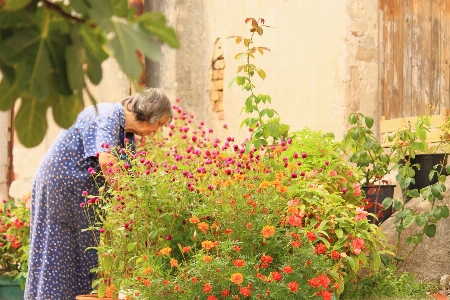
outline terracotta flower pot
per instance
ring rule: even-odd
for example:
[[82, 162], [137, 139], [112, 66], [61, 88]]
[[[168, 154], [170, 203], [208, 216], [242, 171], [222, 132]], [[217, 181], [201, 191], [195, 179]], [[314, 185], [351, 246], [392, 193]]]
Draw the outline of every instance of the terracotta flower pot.
[[86, 295], [79, 295], [74, 299], [79, 300], [96, 300], [100, 299], [109, 300], [113, 300], [113, 298], [99, 298], [97, 294], [88, 294]]

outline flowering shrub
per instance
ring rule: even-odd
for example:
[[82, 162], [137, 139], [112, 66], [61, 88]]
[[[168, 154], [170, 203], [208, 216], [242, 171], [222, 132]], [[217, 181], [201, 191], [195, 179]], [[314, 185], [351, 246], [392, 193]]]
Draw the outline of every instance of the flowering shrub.
[[21, 285], [24, 286], [28, 265], [29, 242], [30, 232], [29, 224], [30, 216], [30, 196], [28, 195], [14, 201], [13, 199], [3, 200], [0, 206], [1, 219], [0, 220], [0, 232], [1, 236], [0, 241], [0, 275], [9, 276], [22, 279]]
[[[89, 229], [100, 234], [99, 244], [94, 247], [98, 252], [100, 264], [94, 271], [100, 276], [94, 283], [100, 296], [117, 296], [119, 292], [128, 299], [157, 299], [164, 297], [183, 299], [261, 298], [284, 299], [332, 299], [333, 295], [338, 298], [347, 283], [362, 266], [377, 270], [380, 264], [380, 254], [384, 253], [382, 232], [367, 220], [367, 213], [362, 209], [361, 192], [357, 176], [339, 155], [338, 146], [330, 135], [306, 129], [296, 133], [296, 137], [275, 147], [245, 151], [245, 144], [237, 144], [231, 136], [223, 140], [211, 138], [213, 132], [194, 122], [194, 117], [183, 112], [178, 106], [173, 106], [177, 114], [173, 124], [147, 142], [153, 148], [147, 151], [140, 150], [134, 155], [127, 149], [119, 149], [122, 174], [116, 174], [120, 189], [116, 191], [106, 189], [102, 195], [89, 195], [81, 205], [89, 216], [95, 215]], [[144, 146], [145, 140], [139, 140], [137, 146]]]

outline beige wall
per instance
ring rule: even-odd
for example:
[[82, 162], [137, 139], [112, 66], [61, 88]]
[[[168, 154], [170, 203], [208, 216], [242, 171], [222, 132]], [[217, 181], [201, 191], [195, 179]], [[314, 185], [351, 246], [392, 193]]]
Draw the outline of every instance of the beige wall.
[[[262, 56], [257, 54], [254, 63], [266, 71], [267, 77], [265, 81], [255, 77], [256, 93], [270, 94], [274, 107], [279, 112], [282, 122], [290, 124], [292, 131], [307, 127], [334, 133], [338, 139], [342, 136], [347, 123], [346, 118], [350, 110], [359, 110], [378, 119], [378, 0], [176, 0], [164, 1], [147, 0], [147, 5], [152, 10], [164, 11], [177, 31], [181, 42], [181, 48], [175, 52], [163, 46], [164, 58], [161, 63], [151, 64], [151, 84], [163, 87], [172, 99], [178, 96], [184, 109], [195, 114], [197, 118], [203, 120], [220, 135], [233, 135], [241, 140], [249, 135], [247, 131], [238, 128], [245, 115], [239, 115], [248, 93], [242, 91], [235, 85], [228, 89], [229, 82], [236, 76], [236, 68], [243, 62], [233, 60], [234, 55], [243, 50], [242, 44], [236, 45], [233, 39], [226, 39], [232, 35], [249, 35], [249, 26], [243, 22], [247, 17], [264, 18], [268, 27], [263, 36], [255, 38], [255, 45], [268, 47], [272, 50]], [[212, 65], [218, 40], [224, 57], [223, 94], [220, 99], [224, 102], [210, 101], [210, 91], [217, 82], [212, 82]], [[222, 129], [224, 122], [229, 126], [228, 132]], [[218, 111], [223, 107], [223, 113]]]
[[8, 147], [9, 133], [10, 113], [6, 112], [0, 111], [0, 200], [7, 198], [8, 194], [7, 180], [8, 166]]

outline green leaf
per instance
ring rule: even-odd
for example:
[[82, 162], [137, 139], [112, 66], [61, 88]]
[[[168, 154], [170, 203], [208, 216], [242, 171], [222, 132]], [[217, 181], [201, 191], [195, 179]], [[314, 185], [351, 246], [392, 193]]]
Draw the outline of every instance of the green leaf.
[[102, 73], [101, 62], [96, 58], [88, 51], [86, 51], [87, 70], [87, 74], [91, 82], [95, 85], [99, 84], [102, 78]]
[[409, 192], [410, 196], [415, 198], [420, 196], [420, 194], [418, 190], [416, 189], [411, 190]]
[[17, 88], [17, 83], [11, 86], [8, 81], [6, 77], [4, 77], [0, 82], [0, 110], [5, 111], [9, 110], [13, 107], [16, 100], [19, 96]]
[[336, 236], [340, 239], [343, 237], [343, 233], [342, 229], [338, 228], [334, 230], [336, 231], [335, 232]]
[[376, 252], [373, 252], [371, 256], [372, 258], [372, 269], [374, 270], [378, 270], [381, 264], [381, 259], [379, 253], [375, 251]]
[[382, 205], [384, 209], [388, 209], [392, 204], [393, 200], [391, 197], [387, 197], [383, 200]]
[[415, 221], [415, 215], [407, 215], [405, 219], [403, 224], [404, 228], [407, 228], [412, 225]]
[[[49, 54], [49, 58], [51, 62], [52, 66], [51, 80], [51, 84], [56, 91], [64, 95], [69, 96], [73, 93], [68, 80], [67, 65], [64, 49], [71, 44], [70, 36], [67, 34], [61, 35], [58, 30], [54, 30], [50, 35], [48, 41], [47, 39], [46, 44]], [[83, 81], [85, 76], [82, 76]]]
[[131, 9], [128, 4], [128, 1], [118, 0], [109, 0], [110, 5], [114, 15], [125, 18], [131, 11]]
[[365, 117], [365, 122], [366, 126], [370, 129], [373, 125], [374, 123], [374, 119], [372, 117], [366, 116]]
[[90, 6], [89, 6], [87, 1], [85, 0], [71, 0], [70, 5], [71, 3], [71, 6], [74, 10], [75, 11], [82, 15], [87, 15], [90, 9]]
[[105, 295], [107, 287], [105, 283], [104, 282], [100, 282], [97, 290], [98, 294], [98, 295], [99, 298], [103, 298]]
[[47, 107], [44, 103], [39, 103], [34, 99], [22, 97], [20, 108], [14, 120], [15, 124], [15, 128], [20, 142], [26, 147], [30, 148], [39, 145], [43, 139], [45, 135], [47, 128], [46, 113]]
[[149, 32], [162, 42], [167, 44], [172, 48], [179, 48], [180, 46], [179, 41], [175, 32], [172, 28], [166, 25], [166, 18], [163, 14], [156, 12], [146, 12], [134, 21], [139, 23], [142, 29]]
[[136, 242], [132, 242], [134, 243], [130, 243], [127, 245], [127, 249], [129, 253], [130, 252], [133, 251], [136, 247]]
[[275, 138], [278, 138], [279, 136], [279, 132], [278, 127], [274, 124], [270, 124], [268, 125], [268, 129], [269, 131], [271, 136]]
[[109, 272], [111, 269], [112, 264], [112, 260], [111, 256], [107, 255], [102, 258], [103, 262], [102, 264], [106, 272]]
[[357, 272], [358, 268], [359, 267], [357, 267], [355, 262], [351, 256], [347, 256], [345, 257], [346, 259], [349, 263], [351, 267], [354, 272]]
[[119, 64], [126, 75], [133, 79], [137, 79], [141, 74], [143, 68], [136, 54], [136, 50], [142, 51], [144, 55], [153, 60], [160, 60], [161, 56], [160, 48], [149, 40], [147, 35], [139, 28], [138, 23], [130, 26], [117, 20], [113, 22], [115, 37], [110, 41], [109, 46]]
[[63, 128], [69, 128], [75, 121], [79, 113], [83, 110], [84, 106], [81, 90], [80, 92], [71, 96], [67, 96], [61, 95], [54, 93], [51, 98], [51, 104], [53, 112], [53, 116], [56, 123]]
[[67, 66], [67, 71], [68, 81], [71, 89], [80, 91], [84, 88], [85, 84], [83, 68], [82, 64], [83, 62], [83, 49], [81, 45], [81, 42], [75, 29], [77, 27], [73, 27], [71, 33], [72, 45], [66, 48], [65, 57], [66, 62]]
[[236, 83], [239, 85], [243, 85], [245, 82], [246, 77], [242, 76], [237, 76], [236, 79]]
[[434, 237], [436, 232], [436, 226], [435, 224], [431, 224], [426, 227], [424, 233], [425, 231], [425, 234], [429, 237]]
[[16, 11], [23, 8], [28, 5], [31, 1], [32, 0], [6, 0], [6, 2], [2, 8], [9, 11]]
[[402, 204], [402, 202], [398, 200], [394, 200], [394, 204], [393, 206], [394, 210], [398, 211], [401, 210]]
[[421, 227], [425, 226], [427, 224], [427, 220], [422, 216], [418, 215], [420, 216], [416, 216], [415, 221], [418, 226]]
[[349, 124], [353, 125], [357, 123], [358, 121], [358, 117], [355, 113], [351, 113], [348, 118], [348, 120]]
[[257, 69], [257, 72], [260, 77], [264, 80], [266, 77], [266, 72], [265, 74], [264, 70], [260, 69]]
[[449, 215], [449, 208], [446, 206], [441, 206], [441, 217], [443, 218], [447, 218]]
[[103, 45], [108, 41], [102, 37], [98, 32], [91, 28], [87, 26], [79, 26], [79, 30], [78, 33], [87, 52], [93, 57], [97, 58], [100, 63], [108, 58], [108, 54], [103, 50]]

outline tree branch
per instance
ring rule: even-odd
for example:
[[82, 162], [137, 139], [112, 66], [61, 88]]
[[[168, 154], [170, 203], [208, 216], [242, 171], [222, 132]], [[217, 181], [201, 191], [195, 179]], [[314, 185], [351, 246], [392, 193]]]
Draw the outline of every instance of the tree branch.
[[95, 25], [91, 23], [89, 23], [85, 20], [72, 15], [68, 13], [61, 9], [61, 7], [51, 2], [48, 1], [50, 0], [42, 0], [43, 5], [49, 9], [50, 9], [55, 11], [64, 17], [89, 26], [93, 28], [95, 28]]

